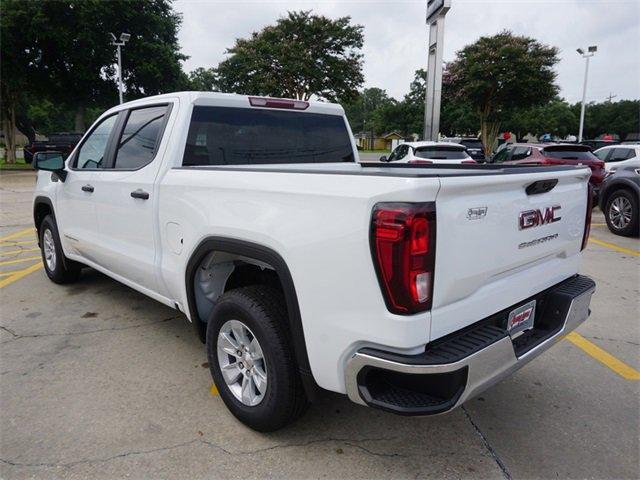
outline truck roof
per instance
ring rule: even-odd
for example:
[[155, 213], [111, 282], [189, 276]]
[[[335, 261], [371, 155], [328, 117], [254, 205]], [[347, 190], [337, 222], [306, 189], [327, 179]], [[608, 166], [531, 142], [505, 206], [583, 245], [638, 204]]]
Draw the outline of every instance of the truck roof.
[[[177, 99], [181, 102], [202, 106], [213, 106], [243, 108], [271, 108], [268, 106], [252, 106], [250, 103], [250, 98], [259, 98], [292, 101], [296, 99], [282, 99], [274, 97], [267, 97], [237, 94], [233, 93], [193, 91], [182, 91], [152, 96], [134, 100], [113, 107], [104, 113], [110, 113], [127, 108], [153, 104], [172, 99]], [[308, 107], [300, 110], [305, 112], [335, 115], [344, 115], [344, 108], [339, 104], [315, 100], [307, 100]]]

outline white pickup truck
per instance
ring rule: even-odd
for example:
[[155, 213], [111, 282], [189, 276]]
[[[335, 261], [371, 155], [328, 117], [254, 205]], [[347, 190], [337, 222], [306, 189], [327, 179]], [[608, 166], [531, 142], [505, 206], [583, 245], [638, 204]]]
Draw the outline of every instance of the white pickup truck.
[[588, 168], [568, 166], [531, 167], [494, 165], [404, 165], [361, 163], [343, 109], [335, 104], [212, 93], [184, 92], [153, 97], [120, 105], [102, 114], [66, 160], [57, 152], [40, 152], [33, 161], [39, 172], [33, 208], [46, 274], [56, 284], [78, 280], [82, 267], [91, 267], [185, 314], [206, 346], [211, 373], [224, 403], [237, 418], [258, 431], [272, 431], [296, 419], [321, 388], [345, 394], [356, 403], [410, 416], [447, 412], [536, 357], [587, 318], [595, 282], [577, 273], [589, 233]]

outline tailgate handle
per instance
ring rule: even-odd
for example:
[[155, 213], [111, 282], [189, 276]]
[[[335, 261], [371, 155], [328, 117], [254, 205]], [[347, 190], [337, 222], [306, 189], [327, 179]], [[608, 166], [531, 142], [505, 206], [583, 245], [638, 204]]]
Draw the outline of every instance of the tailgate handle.
[[540, 180], [532, 183], [525, 188], [527, 195], [532, 195], [544, 193], [548, 192], [554, 188], [557, 185], [558, 181], [557, 179], [550, 179], [546, 180]]

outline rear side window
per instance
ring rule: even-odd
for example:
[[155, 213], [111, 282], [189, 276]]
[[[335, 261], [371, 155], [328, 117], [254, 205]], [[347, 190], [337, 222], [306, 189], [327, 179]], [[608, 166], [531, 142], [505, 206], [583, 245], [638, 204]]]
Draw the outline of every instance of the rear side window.
[[633, 158], [635, 155], [635, 150], [628, 148], [614, 148], [611, 157], [607, 160], [610, 162], [616, 162], [625, 160]]
[[196, 106], [193, 111], [183, 161], [183, 166], [208, 165], [245, 165], [350, 162], [354, 162], [351, 140], [342, 116], [289, 111], [261, 110], [249, 108], [212, 107]]
[[528, 147], [515, 147], [513, 150], [512, 156], [511, 156], [510, 160], [522, 160], [530, 156], [531, 154], [531, 149]]
[[159, 106], [136, 109], [130, 111], [117, 147], [115, 163], [115, 169], [138, 169], [153, 161], [161, 135], [168, 106]]
[[583, 150], [573, 150], [567, 149], [549, 150], [545, 149], [543, 152], [544, 156], [549, 158], [571, 160], [593, 160], [597, 159], [593, 153], [589, 151]]
[[465, 150], [459, 147], [437, 146], [429, 146], [425, 147], [420, 147], [416, 149], [415, 156], [419, 158], [430, 159], [454, 159], [456, 160], [469, 158]]

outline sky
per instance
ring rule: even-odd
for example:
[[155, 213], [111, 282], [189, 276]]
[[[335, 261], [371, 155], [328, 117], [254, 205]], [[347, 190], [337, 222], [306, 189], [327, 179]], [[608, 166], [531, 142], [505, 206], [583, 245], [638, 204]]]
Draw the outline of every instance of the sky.
[[[640, 98], [640, 0], [492, 0], [451, 0], [451, 9], [447, 15], [444, 39], [444, 61], [453, 60], [457, 51], [482, 36], [495, 34], [504, 29], [511, 30], [514, 34], [530, 36], [546, 44], [558, 47], [560, 60], [556, 67], [561, 96], [571, 103], [580, 101], [582, 96], [585, 61], [575, 49], [597, 44], [598, 51], [590, 61], [587, 101], [603, 102], [612, 94], [613, 101]], [[318, 0], [314, 1], [246, 0], [176, 0], [173, 7], [184, 16], [179, 36], [182, 52], [190, 57], [184, 64], [185, 70], [190, 71], [198, 67], [214, 67], [225, 58], [225, 50], [233, 45], [236, 39], [245, 37], [284, 16], [288, 10], [310, 10], [334, 18], [350, 15], [352, 22], [364, 26], [364, 61], [365, 87], [380, 87], [399, 100], [407, 93], [415, 72], [419, 68], [426, 68], [427, 52], [426, 0], [352, 0], [340, 1]]]

